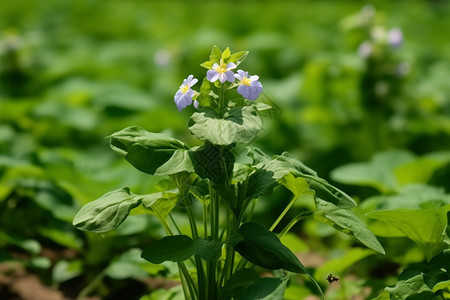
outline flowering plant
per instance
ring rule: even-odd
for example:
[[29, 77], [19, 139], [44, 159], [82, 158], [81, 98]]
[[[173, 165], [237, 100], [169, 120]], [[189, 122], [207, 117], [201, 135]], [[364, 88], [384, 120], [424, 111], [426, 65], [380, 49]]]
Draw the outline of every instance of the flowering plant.
[[[249, 145], [261, 129], [263, 112], [271, 109], [270, 105], [256, 101], [264, 89], [257, 76], [250, 76], [246, 71], [238, 70], [236, 75], [234, 71], [249, 53], [244, 51], [232, 54], [228, 48], [222, 52], [219, 48], [213, 47], [209, 60], [201, 65], [209, 70], [197, 93], [192, 88], [198, 81], [191, 75], [184, 81], [174, 98], [179, 111], [193, 103], [197, 111], [193, 113], [188, 124], [191, 133], [204, 143], [200, 146], [190, 147], [181, 141], [160, 133], [149, 132], [139, 127], [130, 127], [111, 135], [110, 146], [136, 168], [151, 175], [171, 177], [173, 188], [165, 191], [143, 195], [134, 194], [126, 187], [107, 193], [98, 199], [85, 205], [76, 216], [73, 223], [78, 229], [95, 232], [104, 232], [117, 228], [135, 208], [142, 207], [158, 218], [166, 232], [167, 236], [150, 244], [142, 253], [142, 258], [156, 264], [168, 261], [177, 263], [185, 299], [252, 299], [268, 297], [272, 299], [282, 299], [286, 285], [292, 273], [305, 274], [313, 283], [319, 296], [323, 298], [322, 289], [299, 260], [279, 239], [297, 222], [306, 218], [315, 218], [353, 237], [365, 245], [383, 254], [383, 249], [375, 237], [350, 209], [357, 204], [350, 197], [318, 176], [315, 172], [287, 153], [270, 157], [260, 150]], [[269, 196], [277, 186], [284, 186], [292, 193], [292, 197], [285, 209], [268, 229], [252, 221], [253, 210], [260, 196]], [[313, 199], [316, 207], [315, 211], [304, 211], [275, 234], [274, 231], [296, 200]], [[171, 212], [175, 209], [183, 209], [190, 224], [190, 233], [182, 232]], [[260, 278], [260, 268], [273, 271], [274, 277]], [[246, 148], [246, 156], [236, 150]], [[198, 201], [202, 206], [193, 206], [193, 201]]]

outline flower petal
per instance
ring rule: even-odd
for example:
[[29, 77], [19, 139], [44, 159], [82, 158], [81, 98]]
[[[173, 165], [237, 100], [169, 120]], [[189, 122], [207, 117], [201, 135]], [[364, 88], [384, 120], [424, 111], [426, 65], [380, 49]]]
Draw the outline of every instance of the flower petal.
[[226, 69], [228, 70], [235, 69], [237, 67], [236, 64], [235, 64], [231, 62], [227, 64]]
[[234, 76], [234, 72], [232, 71], [227, 71], [225, 74], [226, 80], [230, 82], [234, 82], [235, 80]]
[[190, 87], [191, 87], [197, 83], [198, 81], [198, 79], [194, 78], [190, 81], [189, 86]]
[[207, 73], [207, 79], [212, 82], [214, 82], [218, 79], [220, 74], [217, 71], [213, 70], [208, 70]]
[[219, 73], [219, 81], [222, 83], [224, 83], [227, 79], [226, 73]]

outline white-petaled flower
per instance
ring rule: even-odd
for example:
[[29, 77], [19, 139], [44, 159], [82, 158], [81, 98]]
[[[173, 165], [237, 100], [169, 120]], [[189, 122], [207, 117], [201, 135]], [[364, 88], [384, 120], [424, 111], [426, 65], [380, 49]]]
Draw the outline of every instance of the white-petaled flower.
[[388, 33], [388, 42], [391, 47], [396, 48], [400, 47], [402, 45], [403, 41], [403, 34], [400, 28], [392, 28]]
[[239, 85], [237, 89], [237, 92], [245, 98], [250, 100], [254, 100], [258, 98], [259, 94], [262, 92], [263, 88], [262, 84], [258, 81], [259, 77], [260, 76], [253, 75], [255, 76], [249, 76], [248, 73], [241, 70], [238, 70], [234, 77], [239, 80]]
[[234, 73], [231, 70], [236, 68], [237, 66], [233, 63], [231, 62], [227, 64], [226, 64], [222, 62], [220, 64], [216, 63], [213, 64], [212, 69], [207, 71], [207, 79], [212, 82], [214, 82], [218, 79], [222, 84], [226, 81], [233, 82], [235, 81], [234, 77]]
[[189, 75], [187, 79], [185, 79], [177, 92], [174, 97], [174, 100], [176, 104], [178, 109], [180, 112], [186, 107], [191, 104], [193, 99], [191, 98], [195, 95], [195, 91], [194, 91], [190, 88], [198, 82], [198, 80], [197, 79], [192, 76], [194, 75]]

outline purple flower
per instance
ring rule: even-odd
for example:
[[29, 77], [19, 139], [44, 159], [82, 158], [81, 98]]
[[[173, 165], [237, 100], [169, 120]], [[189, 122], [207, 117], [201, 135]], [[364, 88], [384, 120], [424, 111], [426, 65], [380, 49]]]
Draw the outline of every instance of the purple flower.
[[400, 47], [402, 45], [403, 41], [403, 35], [401, 29], [397, 28], [392, 28], [388, 33], [388, 42], [391, 47], [396, 48]]
[[222, 83], [226, 82], [224, 81], [234, 82], [234, 74], [231, 70], [237, 67], [234, 63], [229, 62], [231, 63], [226, 64], [222, 62], [221, 61], [220, 65], [216, 63], [213, 64], [212, 69], [207, 71], [207, 79], [212, 82], [215, 82], [218, 78], [221, 83]]
[[259, 94], [262, 92], [263, 88], [262, 84], [258, 81], [259, 77], [259, 76], [254, 75], [249, 77], [248, 72], [245, 72], [241, 70], [237, 70], [237, 74], [233, 75], [240, 81], [237, 90], [237, 92], [245, 98], [250, 100], [254, 100], [258, 98]]
[[[195, 93], [191, 88], [192, 86], [198, 82], [199, 81], [192, 76], [194, 75], [189, 75], [187, 79], [185, 79], [177, 92], [174, 97], [174, 100], [176, 104], [178, 109], [180, 112], [186, 107], [191, 104], [193, 99], [192, 98], [195, 94]], [[195, 107], [195, 102], [194, 105]]]

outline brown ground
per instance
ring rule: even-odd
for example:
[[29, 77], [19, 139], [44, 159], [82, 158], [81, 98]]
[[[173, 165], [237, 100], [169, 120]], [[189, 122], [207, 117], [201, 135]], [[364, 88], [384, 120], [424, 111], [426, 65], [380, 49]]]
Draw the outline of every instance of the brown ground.
[[[34, 274], [28, 273], [20, 263], [9, 262], [9, 263], [0, 263], [0, 299], [3, 300], [71, 300], [65, 297], [61, 292], [50, 287], [43, 285], [39, 279], [39, 277]], [[99, 298], [86, 298], [83, 300], [99, 300]]]

